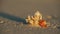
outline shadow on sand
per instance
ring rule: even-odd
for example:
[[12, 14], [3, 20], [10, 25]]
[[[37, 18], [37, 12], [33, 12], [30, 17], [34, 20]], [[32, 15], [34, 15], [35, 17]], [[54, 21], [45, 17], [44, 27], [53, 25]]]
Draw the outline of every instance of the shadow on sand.
[[21, 18], [11, 15], [1, 12], [0, 13], [0, 17], [6, 18], [17, 22], [23, 22], [23, 24], [27, 24], [24, 18]]

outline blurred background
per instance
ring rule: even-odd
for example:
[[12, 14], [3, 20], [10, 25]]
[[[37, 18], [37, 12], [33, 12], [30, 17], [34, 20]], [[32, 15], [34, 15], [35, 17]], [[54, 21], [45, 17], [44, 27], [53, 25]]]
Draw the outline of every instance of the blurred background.
[[[26, 17], [28, 16], [26, 15], [33, 15], [37, 10], [41, 12], [43, 16], [47, 17], [45, 16], [48, 16], [46, 15], [57, 16], [58, 21], [60, 22], [60, 14], [59, 16], [60, 12], [60, 0], [0, 0], [0, 12], [2, 12], [12, 15], [19, 17], [25, 18]], [[18, 25], [16, 25], [17, 23], [14, 21], [10, 21], [7, 19], [6, 20], [10, 22], [8, 23], [0, 24], [0, 33], [3, 34], [60, 34], [59, 32], [60, 30], [56, 29], [49, 29], [51, 30], [47, 29], [43, 29], [37, 28], [32, 28], [25, 26], [19, 26], [19, 22]], [[16, 26], [15, 28], [13, 25], [14, 23]], [[8, 32], [4, 32], [7, 30], [8, 28]], [[2, 17], [1, 19], [3, 19]], [[58, 24], [60, 24], [59, 22]], [[13, 22], [13, 23], [12, 24], [12, 22]], [[9, 31], [10, 30], [12, 31]]]
[[59, 7], [60, 3], [59, 0], [0, 0], [1, 6], [1, 11], [3, 11], [7, 13], [21, 17], [27, 16], [28, 14], [32, 14], [38, 10], [39, 11], [44, 15], [53, 14], [51, 15], [55, 14], [53, 15], [58, 15], [59, 13], [60, 8], [59, 10], [60, 6]]

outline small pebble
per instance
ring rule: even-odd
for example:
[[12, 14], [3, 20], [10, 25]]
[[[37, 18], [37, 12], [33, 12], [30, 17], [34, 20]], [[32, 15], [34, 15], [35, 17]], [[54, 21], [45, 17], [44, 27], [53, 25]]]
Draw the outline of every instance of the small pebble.
[[53, 17], [51, 16], [47, 16], [48, 19], [51, 19]]
[[56, 26], [52, 27], [55, 28], [56, 28]]
[[1, 20], [0, 23], [4, 23], [5, 22]]

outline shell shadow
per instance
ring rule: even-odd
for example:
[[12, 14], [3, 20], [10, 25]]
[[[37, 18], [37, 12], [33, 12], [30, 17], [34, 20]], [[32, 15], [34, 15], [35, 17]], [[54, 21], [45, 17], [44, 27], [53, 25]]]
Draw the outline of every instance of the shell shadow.
[[21, 21], [23, 24], [27, 24], [24, 18], [22, 18], [11, 15], [8, 14], [3, 12], [0, 12], [0, 17], [6, 18], [12, 20], [20, 23]]

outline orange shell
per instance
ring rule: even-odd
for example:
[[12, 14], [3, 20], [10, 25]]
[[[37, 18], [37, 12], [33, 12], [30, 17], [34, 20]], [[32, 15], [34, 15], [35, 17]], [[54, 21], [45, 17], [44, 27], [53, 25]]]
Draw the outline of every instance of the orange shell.
[[40, 19], [39, 24], [42, 28], [46, 28], [47, 26], [47, 25], [45, 20], [41, 20]]

